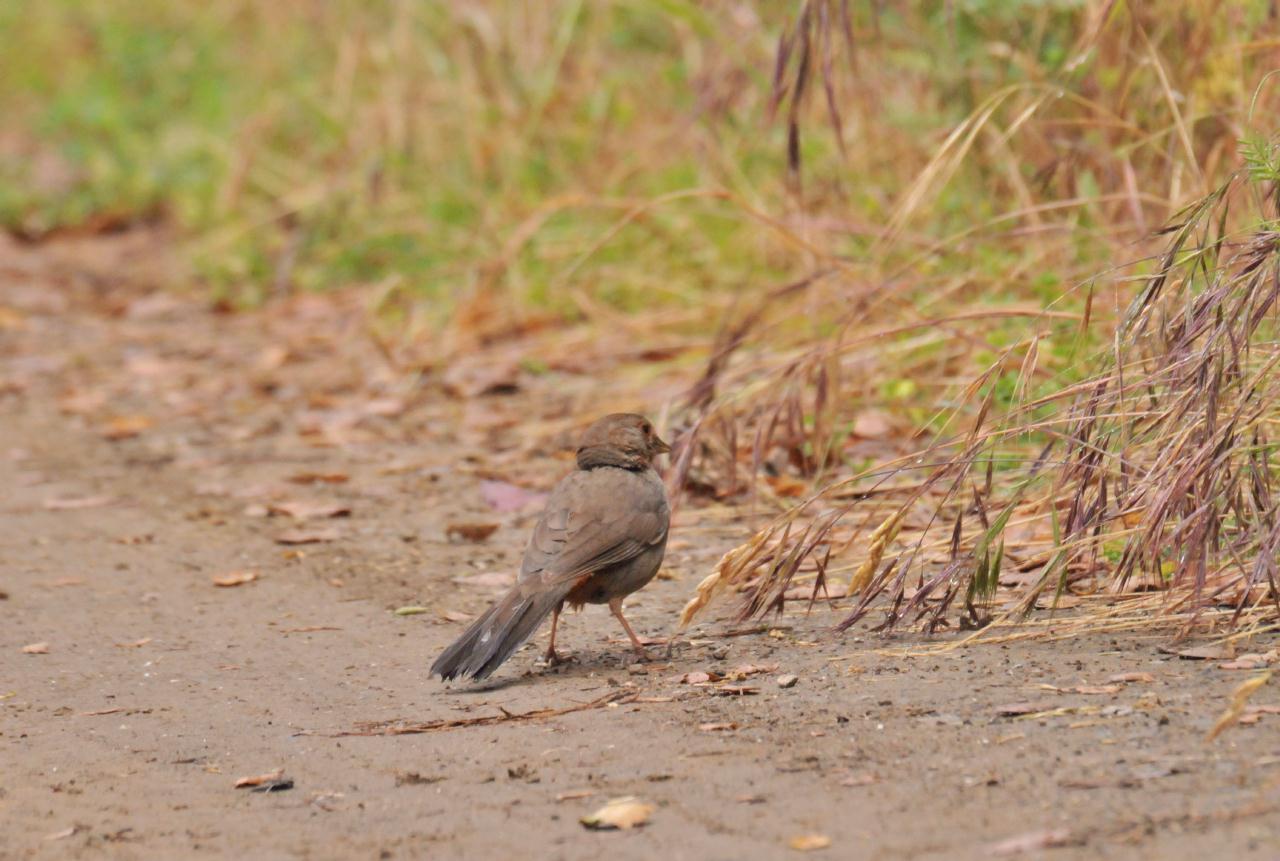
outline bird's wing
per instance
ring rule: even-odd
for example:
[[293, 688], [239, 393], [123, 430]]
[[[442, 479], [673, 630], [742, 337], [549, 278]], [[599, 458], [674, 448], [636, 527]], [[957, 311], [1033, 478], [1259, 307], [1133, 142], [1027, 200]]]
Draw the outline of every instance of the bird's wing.
[[669, 511], [661, 481], [622, 469], [604, 468], [574, 471], [556, 486], [532, 535], [524, 556], [519, 580], [522, 585], [545, 586], [571, 581], [600, 569], [631, 559], [664, 540], [669, 525]]

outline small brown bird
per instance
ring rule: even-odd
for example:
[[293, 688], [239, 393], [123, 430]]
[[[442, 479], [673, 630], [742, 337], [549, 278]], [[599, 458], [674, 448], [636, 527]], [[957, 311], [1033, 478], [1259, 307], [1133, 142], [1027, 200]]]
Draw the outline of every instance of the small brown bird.
[[646, 585], [656, 575], [664, 555], [670, 516], [664, 485], [652, 466], [653, 457], [671, 450], [642, 415], [613, 413], [595, 422], [586, 432], [576, 453], [577, 468], [556, 485], [527, 545], [517, 583], [436, 660], [430, 671], [446, 680], [458, 677], [486, 678], [532, 635], [548, 615], [553, 615], [547, 661], [556, 663], [555, 638], [558, 618], [566, 602], [577, 609], [586, 603], [607, 604], [640, 655], [648, 656], [622, 613], [622, 599]]

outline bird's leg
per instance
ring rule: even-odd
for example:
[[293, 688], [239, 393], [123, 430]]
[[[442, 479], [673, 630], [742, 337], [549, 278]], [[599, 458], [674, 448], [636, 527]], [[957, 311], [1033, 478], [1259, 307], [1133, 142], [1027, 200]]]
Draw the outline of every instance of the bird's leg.
[[562, 659], [555, 649], [555, 641], [559, 617], [563, 608], [563, 601], [553, 610], [553, 615], [550, 636], [550, 641], [546, 652], [544, 658], [548, 666], [554, 666], [562, 662]]
[[608, 603], [611, 612], [618, 619], [628, 636], [634, 649], [642, 661], [651, 660], [651, 657], [647, 651], [641, 643], [622, 613], [622, 598], [615, 598]]

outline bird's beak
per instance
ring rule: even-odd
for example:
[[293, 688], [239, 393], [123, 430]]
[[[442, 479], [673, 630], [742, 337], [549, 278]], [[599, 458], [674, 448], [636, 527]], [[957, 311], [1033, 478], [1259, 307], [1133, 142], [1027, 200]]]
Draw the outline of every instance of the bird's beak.
[[653, 438], [654, 450], [653, 448], [654, 454], [658, 454], [669, 453], [671, 450], [670, 445], [660, 438], [655, 436]]

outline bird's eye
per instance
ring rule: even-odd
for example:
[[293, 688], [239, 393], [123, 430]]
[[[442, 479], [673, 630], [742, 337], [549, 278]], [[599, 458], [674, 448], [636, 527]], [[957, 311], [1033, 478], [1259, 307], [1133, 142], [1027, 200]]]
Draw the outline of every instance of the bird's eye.
[[642, 432], [646, 435], [650, 435], [652, 432], [652, 428], [650, 424], [646, 423], [641, 426]]

